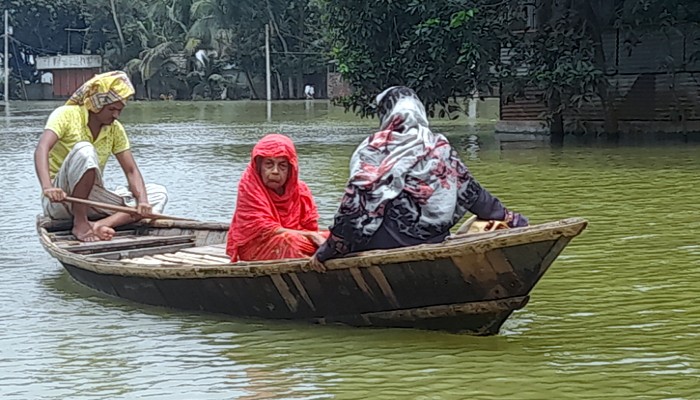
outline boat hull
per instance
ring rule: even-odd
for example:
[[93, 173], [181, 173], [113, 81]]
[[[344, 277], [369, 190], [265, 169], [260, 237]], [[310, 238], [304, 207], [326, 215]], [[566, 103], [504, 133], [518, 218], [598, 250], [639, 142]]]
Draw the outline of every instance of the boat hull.
[[[176, 280], [154, 280], [143, 278], [100, 274], [68, 264], [63, 264], [68, 273], [79, 283], [105, 294], [139, 303], [189, 311], [268, 319], [299, 320], [322, 324], [341, 324], [360, 327], [409, 328], [444, 331], [477, 335], [490, 335], [497, 334], [501, 326], [514, 310], [524, 307], [530, 296], [520, 296], [506, 299], [424, 307], [404, 308], [399, 304], [372, 307], [376, 309], [388, 309], [392, 311], [366, 311], [361, 304], [351, 304], [339, 294], [324, 294], [340, 299], [339, 303], [345, 303], [345, 307], [334, 307], [329, 304], [319, 307], [312, 303], [309, 297], [291, 291], [286, 298], [271, 290], [272, 296], [261, 293], [251, 293], [245, 289], [250, 287], [250, 283], [237, 278], [186, 279]], [[278, 289], [274, 282], [263, 283], [256, 281], [255, 286]], [[309, 300], [301, 303], [288, 300], [298, 297]], [[240, 298], [247, 295], [252, 296], [244, 300]]]
[[425, 245], [391, 251], [375, 251], [330, 262], [326, 274], [309, 270], [305, 260], [217, 265], [194, 265], [185, 268], [140, 266], [105, 260], [98, 262], [82, 255], [65, 252], [45, 243], [45, 248], [57, 258], [76, 281], [105, 294], [145, 304], [192, 311], [255, 318], [308, 321], [325, 324], [339, 323], [356, 326], [415, 328], [481, 335], [497, 334], [502, 324], [513, 312], [527, 304], [531, 290], [571, 239], [585, 229], [585, 220], [562, 223], [554, 228], [517, 232], [476, 235], [467, 239], [451, 240], [439, 245]]

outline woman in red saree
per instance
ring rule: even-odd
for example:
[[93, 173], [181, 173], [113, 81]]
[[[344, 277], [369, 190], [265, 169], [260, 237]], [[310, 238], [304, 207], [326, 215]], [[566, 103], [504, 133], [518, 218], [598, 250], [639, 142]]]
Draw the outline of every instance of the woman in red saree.
[[250, 162], [239, 183], [236, 207], [228, 233], [226, 250], [232, 262], [243, 261], [270, 260], [288, 258], [304, 258], [313, 255], [317, 248], [326, 239], [328, 232], [318, 232], [318, 211], [310, 190], [306, 184], [298, 178], [298, 160], [296, 151], [292, 140], [286, 136], [278, 134], [269, 134], [262, 138], [253, 149]]

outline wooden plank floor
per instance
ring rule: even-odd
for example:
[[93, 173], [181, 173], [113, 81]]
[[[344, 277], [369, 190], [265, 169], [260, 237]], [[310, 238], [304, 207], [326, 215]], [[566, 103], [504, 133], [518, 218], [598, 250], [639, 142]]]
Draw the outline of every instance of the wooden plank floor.
[[229, 264], [230, 260], [225, 251], [225, 243], [214, 245], [194, 247], [195, 235], [158, 236], [152, 235], [138, 235], [134, 230], [118, 232], [111, 241], [85, 242], [77, 241], [70, 231], [52, 233], [54, 242], [58, 247], [71, 252], [83, 255], [90, 258], [116, 260], [144, 265], [160, 266], [213, 265]]
[[144, 265], [165, 266], [170, 266], [175, 267], [179, 266], [204, 265], [215, 265], [230, 264], [230, 259], [225, 253], [225, 244], [216, 245], [184, 248], [179, 251], [148, 255], [146, 256], [121, 259], [121, 261], [127, 262], [131, 262]]
[[195, 236], [191, 235], [159, 236], [147, 235], [125, 235], [123, 236], [116, 236], [111, 240], [107, 241], [87, 242], [72, 241], [56, 242], [57, 246], [68, 251], [80, 254], [88, 254], [96, 256], [101, 253], [108, 253], [117, 251], [134, 250], [142, 250], [146, 248], [153, 248], [178, 244], [187, 245], [191, 248], [194, 244]]
[[228, 256], [226, 254], [226, 243], [221, 244], [199, 247], [194, 247], [184, 250], [186, 252], [196, 254], [200, 254], [216, 256], [220, 256], [228, 259]]

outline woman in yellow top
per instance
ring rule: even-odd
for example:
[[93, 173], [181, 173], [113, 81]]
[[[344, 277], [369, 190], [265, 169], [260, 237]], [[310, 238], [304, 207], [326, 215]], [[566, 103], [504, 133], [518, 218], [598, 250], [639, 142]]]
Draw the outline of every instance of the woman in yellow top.
[[[71, 97], [64, 106], [58, 107], [49, 117], [35, 151], [35, 168], [44, 196], [42, 201], [44, 214], [53, 219], [73, 219], [72, 233], [81, 241], [111, 240], [115, 232], [113, 228], [136, 220], [140, 217], [122, 213], [109, 214], [107, 210], [92, 210], [87, 205], [63, 203], [67, 195], [117, 205], [135, 205], [141, 217], [154, 213], [161, 213], [167, 201], [167, 192], [163, 186], [152, 184], [146, 185], [133, 157], [125, 130], [117, 120], [127, 101], [136, 92], [124, 71], [114, 71], [97, 75], [82, 85]], [[104, 188], [102, 173], [110, 154], [115, 155], [127, 179], [129, 188], [118, 188], [114, 191], [109, 191]], [[94, 222], [89, 221], [100, 216], [104, 217]]]

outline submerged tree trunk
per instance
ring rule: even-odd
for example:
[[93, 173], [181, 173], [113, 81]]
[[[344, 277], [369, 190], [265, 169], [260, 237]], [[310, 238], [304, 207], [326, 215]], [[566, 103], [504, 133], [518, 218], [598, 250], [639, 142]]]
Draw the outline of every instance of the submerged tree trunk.
[[[587, 30], [593, 42], [594, 50], [594, 62], [597, 68], [605, 74], [607, 63], [603, 46], [603, 40], [602, 27], [604, 26], [606, 15], [600, 17], [589, 0], [581, 2], [582, 8], [582, 12], [590, 23], [587, 26]], [[601, 103], [602, 110], [604, 115], [604, 132], [609, 138], [617, 136], [619, 129], [617, 110], [615, 99], [617, 94], [616, 90], [610, 86], [604, 74], [597, 84], [596, 90]]]
[[[561, 97], [559, 93], [555, 92], [547, 101], [549, 117], [550, 143], [552, 147], [557, 148], [563, 147], [564, 136], [563, 115], [562, 117]], [[563, 5], [555, 0], [543, 0], [538, 10], [538, 19], [542, 25], [548, 25], [556, 21], [558, 14], [562, 12]]]
[[552, 146], [558, 148], [563, 147], [564, 135], [565, 135], [561, 103], [561, 96], [556, 92], [549, 100], [549, 110], [551, 114], [550, 131], [550, 142]]

